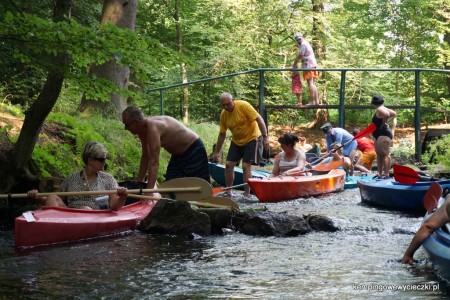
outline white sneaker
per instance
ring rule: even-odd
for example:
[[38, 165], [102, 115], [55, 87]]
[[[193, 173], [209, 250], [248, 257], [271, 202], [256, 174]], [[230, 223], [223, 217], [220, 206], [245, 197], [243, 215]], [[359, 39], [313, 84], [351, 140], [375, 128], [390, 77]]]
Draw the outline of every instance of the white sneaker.
[[251, 194], [247, 196], [242, 195], [241, 198], [242, 196], [242, 200], [249, 202], [256, 203], [254, 202], [259, 202], [259, 199], [254, 195]]
[[234, 195], [233, 194], [231, 191], [223, 191], [218, 193], [217, 192], [216, 196], [226, 197], [229, 198], [233, 198]]

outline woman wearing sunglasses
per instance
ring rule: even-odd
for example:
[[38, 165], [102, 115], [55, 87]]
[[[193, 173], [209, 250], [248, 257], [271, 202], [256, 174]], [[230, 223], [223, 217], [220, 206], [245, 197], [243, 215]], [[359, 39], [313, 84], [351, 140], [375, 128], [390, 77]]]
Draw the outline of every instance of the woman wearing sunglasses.
[[28, 192], [28, 197], [35, 198], [44, 206], [52, 206], [85, 209], [94, 209], [110, 208], [113, 210], [117, 210], [122, 207], [127, 195], [127, 189], [123, 187], [119, 187], [117, 182], [111, 174], [104, 172], [108, 153], [105, 147], [100, 142], [88, 142], [85, 146], [82, 155], [84, 165], [83, 169], [75, 172], [68, 176], [62, 183], [58, 191], [63, 192], [92, 191], [117, 189], [117, 194], [93, 195], [84, 195], [64, 196], [60, 197], [56, 195], [50, 195], [46, 197], [36, 197], [37, 190], [32, 190]]

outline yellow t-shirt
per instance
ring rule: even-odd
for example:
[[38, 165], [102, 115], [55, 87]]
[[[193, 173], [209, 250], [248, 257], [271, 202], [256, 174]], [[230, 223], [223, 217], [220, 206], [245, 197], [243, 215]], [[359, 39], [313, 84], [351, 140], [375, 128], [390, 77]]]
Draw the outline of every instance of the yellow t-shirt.
[[235, 100], [234, 102], [235, 106], [232, 112], [229, 112], [225, 110], [222, 110], [220, 118], [220, 133], [226, 133], [227, 129], [231, 130], [232, 136], [232, 142], [239, 146], [243, 146], [252, 140], [258, 138], [261, 134], [256, 120], [259, 115], [257, 111], [253, 107], [250, 103], [240, 100]]

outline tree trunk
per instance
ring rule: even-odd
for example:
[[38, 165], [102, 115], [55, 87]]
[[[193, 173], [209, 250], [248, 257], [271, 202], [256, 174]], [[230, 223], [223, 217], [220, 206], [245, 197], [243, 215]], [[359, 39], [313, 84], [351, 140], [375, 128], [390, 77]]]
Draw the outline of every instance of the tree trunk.
[[[450, 56], [448, 50], [446, 51], [448, 52], [444, 52], [444, 61], [443, 66], [444, 64], [444, 69], [449, 70], [450, 70]], [[444, 41], [447, 45], [443, 48], [446, 49], [450, 49], [450, 32], [448, 31], [446, 31], [444, 35]], [[447, 76], [447, 92], [449, 96], [450, 94], [450, 76]], [[446, 24], [449, 24], [450, 26], [450, 20], [449, 16], [446, 20]], [[449, 11], [450, 9], [450, 7], [447, 7], [447, 11]]]
[[[324, 7], [323, 0], [312, 0], [313, 12], [312, 44], [313, 49], [315, 52], [319, 67], [320, 67], [320, 62], [325, 60], [326, 56], [326, 47], [324, 42], [325, 40], [324, 25], [322, 21], [324, 17]], [[324, 123], [328, 121], [329, 117], [328, 110], [324, 109], [318, 109], [315, 113], [315, 117], [313, 121], [307, 125], [308, 128], [319, 127]], [[327, 98], [326, 89], [320, 90], [318, 85], [318, 100], [319, 104], [327, 104]], [[326, 81], [326, 73], [322, 71], [320, 76], [325, 83]]]
[[[64, 71], [69, 62], [69, 56], [65, 53], [61, 53], [54, 59], [59, 66], [49, 71], [44, 85], [37, 99], [30, 107], [25, 114], [24, 122], [20, 133], [18, 139], [10, 153], [6, 153], [5, 161], [1, 162], [3, 166], [0, 170], [0, 176], [2, 180], [0, 184], [3, 191], [9, 191], [18, 184], [23, 184], [25, 181], [30, 182], [37, 180], [36, 174], [32, 174], [29, 168], [32, 154], [42, 126], [46, 118], [54, 106], [59, 96], [62, 86], [64, 78]], [[72, 5], [72, 0], [56, 0], [54, 8], [54, 21], [57, 22], [63, 21], [65, 16], [70, 17], [70, 13]]]
[[[105, 0], [103, 6], [101, 24], [111, 23], [121, 28], [126, 28], [134, 31], [137, 11], [137, 0]], [[112, 60], [100, 65], [93, 64], [90, 69], [90, 76], [94, 76], [106, 79], [117, 85], [120, 89], [124, 89], [128, 87], [130, 72], [129, 67], [118, 65]], [[112, 93], [109, 100], [105, 102], [88, 99], [83, 95], [79, 109], [82, 113], [88, 113], [92, 111], [97, 111], [107, 115], [118, 115], [127, 107], [127, 99]]]
[[[178, 51], [181, 55], [184, 53], [183, 44], [183, 39], [179, 15], [179, 0], [175, 0], [175, 7], [174, 18], [176, 26], [176, 33], [177, 37]], [[188, 85], [182, 87], [181, 101], [182, 105], [182, 114], [183, 122], [187, 123], [189, 118], [188, 105]], [[183, 83], [188, 82], [187, 75], [187, 70], [186, 65], [183, 61], [180, 66], [181, 70], [181, 78]]]

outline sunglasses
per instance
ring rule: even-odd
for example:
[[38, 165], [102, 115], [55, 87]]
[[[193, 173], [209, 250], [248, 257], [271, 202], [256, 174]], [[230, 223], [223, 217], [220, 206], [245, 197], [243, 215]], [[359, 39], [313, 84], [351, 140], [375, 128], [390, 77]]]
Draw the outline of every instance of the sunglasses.
[[92, 158], [100, 162], [105, 163], [105, 162], [107, 158], [106, 157], [103, 157], [99, 158]]

